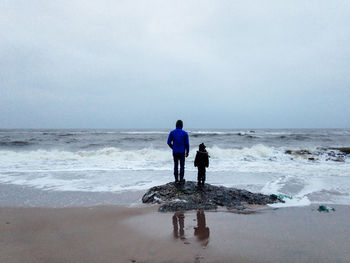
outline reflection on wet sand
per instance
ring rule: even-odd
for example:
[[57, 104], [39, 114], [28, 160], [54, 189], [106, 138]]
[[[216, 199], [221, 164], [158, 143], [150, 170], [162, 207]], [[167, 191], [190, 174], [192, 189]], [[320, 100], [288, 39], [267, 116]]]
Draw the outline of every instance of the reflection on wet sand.
[[207, 246], [209, 242], [209, 238], [210, 232], [209, 227], [206, 226], [206, 221], [205, 214], [203, 210], [199, 211], [197, 211], [197, 227], [194, 228], [194, 235], [198, 238], [196, 239], [200, 242], [203, 247], [205, 247]]
[[[210, 232], [209, 227], [206, 226], [206, 221], [205, 214], [203, 210], [199, 210], [201, 211], [197, 211], [197, 227], [194, 227], [194, 237], [195, 235], [197, 241], [201, 244], [202, 247], [206, 247], [208, 245]], [[179, 239], [184, 240], [185, 240], [184, 222], [185, 216], [183, 212], [175, 212], [172, 218], [173, 228], [173, 235], [175, 239], [181, 238]]]
[[184, 234], [184, 213], [182, 212], [175, 212], [172, 219], [173, 223], [173, 230], [174, 238], [176, 239], [180, 237], [181, 239], [185, 239]]

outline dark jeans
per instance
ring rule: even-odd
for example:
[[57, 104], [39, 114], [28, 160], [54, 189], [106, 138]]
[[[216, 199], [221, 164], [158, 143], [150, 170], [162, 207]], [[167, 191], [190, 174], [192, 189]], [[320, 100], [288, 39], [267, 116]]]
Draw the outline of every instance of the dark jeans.
[[180, 161], [180, 181], [182, 181], [184, 177], [185, 161], [185, 153], [173, 153], [174, 165], [174, 171], [175, 181], [178, 181], [178, 164]]
[[204, 183], [206, 179], [206, 168], [204, 167], [198, 167], [198, 173], [197, 182], [203, 184], [204, 184]]

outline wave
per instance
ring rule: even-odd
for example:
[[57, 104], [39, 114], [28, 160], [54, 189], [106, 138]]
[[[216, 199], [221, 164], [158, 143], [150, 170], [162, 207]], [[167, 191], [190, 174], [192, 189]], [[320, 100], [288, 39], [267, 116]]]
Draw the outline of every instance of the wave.
[[[246, 133], [254, 133], [255, 131], [242, 132], [234, 131], [208, 131], [202, 130], [204, 131], [189, 130], [185, 130], [191, 135], [236, 135]], [[124, 134], [129, 134], [133, 135], [142, 134], [169, 134], [170, 130], [168, 131], [121, 131], [117, 133]]]
[[[27, 151], [0, 150], [0, 167], [7, 162], [16, 163], [16, 162], [47, 161], [65, 161], [68, 163], [97, 161], [102, 162], [113, 162], [127, 164], [129, 168], [134, 165], [136, 169], [140, 164], [145, 168], [149, 162], [153, 164], [149, 167], [155, 167], [163, 166], [172, 162], [171, 150], [166, 148], [159, 149], [155, 148], [129, 149], [124, 149], [113, 147], [105, 147], [100, 149], [72, 151], [62, 150], [46, 150], [42, 149]], [[315, 148], [317, 149], [298, 149], [290, 150], [283, 148], [273, 147], [269, 147], [262, 144], [258, 144], [251, 147], [239, 148], [223, 148], [216, 146], [207, 148], [212, 160], [217, 164], [217, 167], [223, 168], [236, 167], [237, 163], [244, 162], [269, 162], [289, 163], [298, 162], [319, 164], [326, 163], [331, 161], [349, 163], [350, 160], [349, 155], [336, 149]], [[196, 149], [192, 149], [189, 154], [189, 160], [193, 160], [196, 153]]]
[[[30, 151], [23, 151], [1, 150], [0, 155], [3, 158], [24, 159], [29, 160], [46, 159], [68, 159], [101, 158], [120, 160], [130, 160], [139, 161], [146, 160], [163, 161], [168, 159], [171, 154], [171, 149], [166, 149], [144, 148], [140, 149], [128, 150], [115, 147], [105, 147], [100, 149], [92, 150], [69, 151], [65, 150], [47, 150], [41, 149]], [[277, 148], [269, 147], [260, 144], [254, 146], [240, 149], [228, 148], [222, 148], [215, 146], [206, 148], [208, 151], [212, 159], [223, 160], [229, 159], [232, 160], [243, 160], [247, 158], [253, 158], [257, 160], [285, 155], [283, 150]], [[192, 149], [189, 156], [194, 157], [196, 153], [196, 149]]]
[[6, 147], [11, 146], [27, 146], [33, 143], [29, 142], [30, 141], [1, 141], [0, 144], [0, 146], [8, 146]]
[[[83, 191], [110, 192], [128, 190], [140, 190], [147, 189], [153, 186], [166, 183], [173, 178], [172, 174], [173, 164], [171, 150], [166, 148], [145, 148], [134, 150], [111, 147], [105, 147], [100, 149], [75, 151], [63, 150], [49, 150], [45, 149], [26, 151], [0, 150], [0, 184], [12, 184], [49, 190], [64, 191]], [[350, 161], [348, 155], [344, 155], [345, 159], [343, 163], [327, 161], [329, 151], [338, 152], [334, 150], [317, 148], [313, 149], [292, 149], [292, 153], [285, 153], [287, 149], [280, 147], [269, 147], [262, 144], [258, 144], [251, 147], [237, 148], [208, 147], [207, 149], [211, 157], [207, 175], [208, 183], [241, 188], [269, 194], [276, 193], [294, 197], [285, 204], [286, 206], [305, 205], [325, 200], [329, 202], [344, 203], [350, 201], [350, 188], [348, 183], [350, 176]], [[186, 160], [186, 180], [196, 180], [197, 169], [193, 166], [196, 149], [192, 149], [189, 156]], [[310, 161], [307, 157], [318, 152], [317, 160]]]
[[59, 133], [55, 135], [59, 136], [57, 137], [61, 137], [76, 136], [80, 134], [78, 133]]
[[169, 134], [169, 131], [121, 131], [117, 133], [122, 134], [129, 134], [133, 135], [142, 134]]
[[105, 148], [94, 150], [68, 151], [62, 150], [45, 150], [41, 149], [32, 151], [22, 151], [0, 150], [0, 156], [2, 161], [7, 160], [19, 160], [17, 161], [25, 160], [29, 161], [34, 160], [66, 160], [70, 161], [77, 160], [100, 159], [104, 160], [127, 161], [135, 161], [152, 160], [159, 161], [166, 160], [169, 156], [170, 152], [165, 150], [160, 150], [149, 148], [145, 148], [137, 150], [126, 150], [118, 148], [112, 147], [105, 147]]
[[143, 138], [137, 137], [128, 137], [120, 139], [120, 141], [133, 142], [145, 142], [154, 141], [157, 139], [153, 138], [145, 138], [141, 137]]

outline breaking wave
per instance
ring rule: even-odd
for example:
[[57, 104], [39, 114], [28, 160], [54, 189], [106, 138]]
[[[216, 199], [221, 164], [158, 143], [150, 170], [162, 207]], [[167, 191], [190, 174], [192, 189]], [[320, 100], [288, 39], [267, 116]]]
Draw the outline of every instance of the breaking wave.
[[[106, 147], [101, 149], [93, 150], [68, 151], [60, 150], [48, 150], [20, 151], [4, 150], [0, 151], [0, 169], [5, 170], [24, 167], [33, 167], [37, 166], [38, 170], [43, 168], [58, 167], [91, 167], [108, 169], [137, 170], [167, 170], [171, 168], [172, 158], [170, 149], [164, 149], [146, 148], [134, 150], [129, 150], [113, 147]], [[208, 148], [211, 159], [211, 169], [214, 171], [223, 171], [242, 170], [256, 172], [256, 169], [263, 169], [270, 172], [283, 166], [294, 167], [301, 163], [305, 164], [304, 169], [308, 170], [309, 167], [318, 168], [324, 168], [332, 165], [333, 161], [349, 164], [349, 157], [334, 150], [321, 149], [297, 150], [287, 150], [283, 148], [268, 147], [261, 144], [240, 149], [228, 148], [222, 148], [215, 146]], [[196, 154], [196, 150], [192, 149], [186, 162], [192, 162]], [[338, 166], [333, 169], [335, 171], [339, 170], [342, 166]]]
[[[146, 148], [135, 150], [130, 150], [113, 147], [106, 147], [101, 149], [76, 151], [60, 150], [40, 150], [24, 151], [0, 150], [0, 183], [22, 185], [48, 190], [67, 191], [98, 191], [105, 192], [131, 190], [142, 190], [150, 187], [168, 182], [172, 177], [173, 162], [170, 148]], [[240, 148], [224, 148], [216, 146], [206, 148], [210, 155], [210, 165], [207, 178], [209, 183], [221, 185], [238, 187], [253, 191], [269, 194], [276, 193], [289, 195], [293, 196], [293, 200], [288, 200], [286, 206], [305, 205], [322, 201], [326, 198], [327, 202], [344, 203], [350, 201], [350, 187], [348, 183], [350, 176], [350, 165], [349, 156], [333, 149], [288, 149], [281, 147], [269, 147], [262, 144], [258, 144], [251, 147]], [[193, 180], [196, 176], [196, 169], [193, 165], [196, 150], [192, 149], [186, 161], [186, 178]], [[343, 156], [341, 162], [329, 158], [337, 158]]]
[[0, 146], [27, 146], [31, 144], [33, 144], [29, 141], [0, 141]]

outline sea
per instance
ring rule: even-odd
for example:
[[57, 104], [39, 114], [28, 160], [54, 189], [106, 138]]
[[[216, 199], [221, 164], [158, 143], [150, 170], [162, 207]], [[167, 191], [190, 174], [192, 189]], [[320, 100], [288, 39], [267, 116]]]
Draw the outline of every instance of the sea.
[[[151, 187], [174, 181], [172, 153], [166, 142], [170, 129], [134, 130], [74, 129], [75, 130], [1, 129], [0, 137], [0, 205], [41, 206], [65, 206], [107, 204], [118, 203], [119, 194], [129, 192], [144, 192]], [[312, 204], [350, 204], [350, 155], [338, 149], [342, 147], [350, 147], [350, 129], [231, 129], [227, 130], [217, 129], [184, 129], [189, 133], [190, 147], [189, 156], [186, 160], [185, 179], [196, 181], [197, 171], [193, 164], [198, 145], [203, 142], [207, 147], [210, 157], [210, 164], [207, 170], [207, 183], [229, 187], [235, 187], [255, 192], [281, 195], [287, 202], [278, 206], [304, 206]]]

